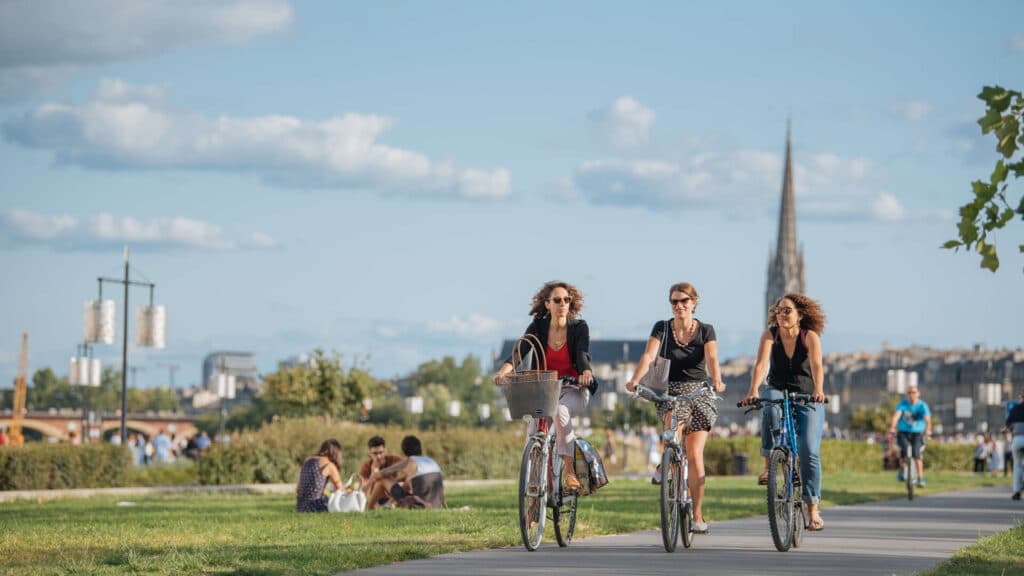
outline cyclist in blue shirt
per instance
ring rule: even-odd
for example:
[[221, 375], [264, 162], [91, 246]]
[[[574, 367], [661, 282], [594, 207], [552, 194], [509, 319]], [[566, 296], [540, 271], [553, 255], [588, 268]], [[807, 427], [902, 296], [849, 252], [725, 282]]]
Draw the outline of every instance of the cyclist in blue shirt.
[[932, 427], [930, 410], [928, 404], [920, 398], [920, 392], [917, 386], [911, 386], [907, 392], [907, 398], [903, 399], [895, 408], [892, 418], [889, 431], [890, 438], [895, 432], [900, 451], [900, 470], [898, 474], [898, 480], [903, 481], [904, 454], [908, 443], [912, 448], [912, 457], [915, 461], [917, 472], [917, 486], [924, 487], [923, 464], [921, 457], [921, 451], [923, 444], [923, 435], [931, 436]]

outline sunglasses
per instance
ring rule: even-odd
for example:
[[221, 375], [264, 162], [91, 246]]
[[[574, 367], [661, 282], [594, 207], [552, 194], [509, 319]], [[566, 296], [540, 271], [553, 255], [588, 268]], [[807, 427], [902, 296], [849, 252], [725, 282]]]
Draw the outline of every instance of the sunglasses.
[[571, 297], [560, 298], [562, 297], [553, 297], [549, 300], [555, 304], [569, 304], [573, 301]]
[[777, 314], [787, 315], [793, 312], [795, 308], [789, 307], [780, 307], [775, 309], [774, 313]]
[[692, 299], [688, 297], [684, 297], [686, 298], [676, 299], [670, 299], [670, 302], [672, 306], [681, 305], [683, 305], [691, 301]]

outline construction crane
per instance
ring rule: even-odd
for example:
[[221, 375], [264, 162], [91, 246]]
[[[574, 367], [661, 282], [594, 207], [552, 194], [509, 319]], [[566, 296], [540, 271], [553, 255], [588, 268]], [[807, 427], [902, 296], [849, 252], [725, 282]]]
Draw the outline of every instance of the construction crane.
[[12, 410], [12, 415], [10, 431], [10, 445], [24, 445], [24, 437], [22, 431], [22, 422], [25, 412], [28, 360], [28, 334], [26, 331], [23, 336], [15, 385]]

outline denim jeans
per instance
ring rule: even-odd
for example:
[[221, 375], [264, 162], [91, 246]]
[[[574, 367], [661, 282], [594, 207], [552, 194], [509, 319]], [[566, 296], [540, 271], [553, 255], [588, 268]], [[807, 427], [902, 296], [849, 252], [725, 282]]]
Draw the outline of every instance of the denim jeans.
[[[818, 505], [821, 495], [821, 468], [820, 449], [825, 412], [822, 404], [794, 404], [794, 418], [802, 484], [802, 494], [804, 502]], [[762, 441], [761, 454], [766, 457], [770, 455], [771, 450], [779, 443], [781, 431], [782, 406], [774, 405], [766, 405], [762, 410]], [[784, 398], [784, 392], [768, 386], [761, 386], [760, 395], [762, 399], [778, 400]]]
[[1024, 435], [1017, 435], [1013, 437], [1012, 447], [1013, 451], [1013, 467], [1014, 473], [1013, 488], [1014, 492], [1021, 492], [1024, 487]]

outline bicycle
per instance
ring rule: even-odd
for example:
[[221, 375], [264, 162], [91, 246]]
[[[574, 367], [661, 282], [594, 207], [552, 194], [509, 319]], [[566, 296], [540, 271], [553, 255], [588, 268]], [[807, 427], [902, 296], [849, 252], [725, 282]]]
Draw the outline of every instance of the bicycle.
[[661, 463], [662, 472], [660, 502], [662, 539], [666, 552], [674, 552], [680, 536], [685, 549], [692, 546], [693, 505], [688, 489], [688, 467], [685, 444], [680, 441], [678, 432], [680, 423], [687, 429], [690, 421], [679, 422], [678, 409], [684, 404], [692, 404], [693, 400], [706, 394], [716, 401], [720, 398], [709, 388], [705, 386], [688, 395], [672, 396], [656, 392], [649, 387], [638, 385], [632, 398], [640, 398], [656, 403], [671, 403], [672, 407], [671, 411], [670, 425], [663, 429], [662, 436], [664, 446]]
[[[547, 518], [544, 508], [550, 508], [556, 540], [560, 547], [567, 547], [573, 538], [577, 515], [578, 493], [563, 489], [563, 461], [556, 453], [555, 447], [556, 437], [552, 429], [551, 419], [557, 415], [558, 393], [563, 386], [576, 386], [576, 378], [561, 378], [551, 383], [558, 386], [539, 384], [545, 393], [530, 399], [537, 407], [529, 410], [522, 417], [527, 421], [533, 420], [536, 425], [534, 432], [529, 434], [524, 449], [520, 469], [518, 502], [520, 531], [525, 549], [535, 551], [541, 543]], [[506, 394], [512, 397], [520, 391], [514, 386], [506, 387]], [[535, 389], [521, 391], [530, 395]]]
[[[913, 456], [913, 442], [910, 433], [905, 433], [908, 435], [906, 444], [901, 450], [901, 457], [903, 461], [902, 470], [904, 479], [906, 486], [908, 500], [913, 500], [915, 492], [915, 487], [918, 483], [918, 478], [916, 462]], [[924, 435], [921, 436], [921, 449], [920, 454], [923, 459], [923, 453], [925, 448], [924, 441]], [[890, 435], [890, 441], [892, 441], [892, 435]]]
[[[800, 468], [793, 411], [796, 403], [808, 404], [814, 402], [812, 395], [794, 392], [787, 392], [782, 399], [770, 399], [754, 398], [745, 414], [761, 409], [766, 405], [778, 405], [782, 407], [779, 442], [772, 449], [769, 456], [767, 500], [769, 525], [774, 545], [778, 551], [784, 552], [801, 546], [805, 528], [805, 507], [800, 493], [801, 487]], [[736, 407], [744, 407], [743, 402], [739, 402]]]

